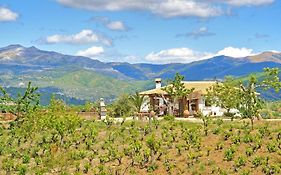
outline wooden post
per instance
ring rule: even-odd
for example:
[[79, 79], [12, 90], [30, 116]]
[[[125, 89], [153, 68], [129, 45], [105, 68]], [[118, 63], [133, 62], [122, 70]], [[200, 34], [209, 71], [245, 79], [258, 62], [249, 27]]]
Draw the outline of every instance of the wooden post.
[[200, 111], [199, 110], [199, 99], [196, 99], [196, 112]]
[[150, 96], [150, 100], [151, 110], [153, 110], [154, 112], [155, 108], [155, 103], [154, 96], [152, 95]]

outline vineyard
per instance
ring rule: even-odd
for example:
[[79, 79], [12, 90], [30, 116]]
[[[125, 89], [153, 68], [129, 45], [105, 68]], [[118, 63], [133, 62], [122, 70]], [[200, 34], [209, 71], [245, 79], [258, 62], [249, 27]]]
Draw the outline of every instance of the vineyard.
[[245, 175], [250, 174], [281, 174], [281, 123], [275, 122], [256, 121], [253, 130], [248, 122], [225, 122], [220, 119], [212, 119], [204, 120], [203, 124], [177, 121], [167, 115], [164, 120], [138, 121], [130, 121], [117, 123], [107, 120], [106, 122], [80, 119], [75, 112], [68, 109], [62, 104], [54, 101], [47, 109], [34, 111], [14, 122], [8, 127], [0, 126], [0, 174], [59, 174], [82, 174], [113, 175], [134, 174], [138, 175], [145, 174], [237, 174]]
[[[281, 83], [275, 74], [279, 74], [279, 69], [272, 69], [266, 68], [265, 72], [268, 76], [258, 84], [258, 80], [253, 75], [247, 84], [232, 85], [228, 82], [217, 84], [208, 92], [207, 97], [212, 103], [230, 110], [223, 117], [234, 119], [235, 115], [228, 115], [231, 108], [239, 109], [240, 118], [233, 120], [225, 121], [220, 118], [213, 118], [209, 115], [204, 115], [200, 112], [195, 113], [201, 123], [192, 123], [185, 121], [176, 121], [173, 115], [166, 115], [163, 120], [156, 120], [154, 111], [150, 112], [148, 121], [140, 121], [136, 120], [115, 122], [114, 118], [119, 117], [123, 118], [139, 114], [144, 98], [138, 95], [122, 96], [107, 108], [108, 112], [106, 120], [102, 121], [91, 119], [86, 120], [80, 115], [81, 111], [85, 112], [98, 111], [97, 104], [88, 103], [83, 106], [67, 106], [63, 101], [52, 98], [48, 106], [40, 106], [39, 99], [40, 94], [36, 92], [38, 88], [32, 87], [30, 82], [24, 93], [14, 97], [9, 95], [4, 88], [0, 88], [0, 109], [10, 121], [3, 121], [0, 116], [0, 174], [17, 174], [21, 175], [30, 174], [39, 175], [43, 174], [50, 175], [86, 174], [97, 175], [123, 175], [166, 174], [170, 175], [191, 174], [217, 174], [222, 175], [235, 174], [240, 175], [281, 174], [281, 120], [270, 121], [262, 120], [262, 118], [278, 118], [280, 114], [280, 102], [270, 103], [265, 106], [263, 101], [256, 92], [256, 87], [273, 88], [278, 92], [281, 87]], [[176, 74], [173, 86], [167, 90], [171, 97], [179, 99], [184, 97], [191, 91], [182, 87], [182, 76]]]

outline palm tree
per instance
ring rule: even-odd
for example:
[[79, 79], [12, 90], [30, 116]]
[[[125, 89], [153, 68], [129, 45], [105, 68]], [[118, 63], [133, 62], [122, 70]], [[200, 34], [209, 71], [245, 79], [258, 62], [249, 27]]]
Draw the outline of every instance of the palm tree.
[[137, 91], [135, 94], [130, 96], [130, 100], [132, 104], [134, 107], [134, 112], [136, 112], [139, 116], [140, 110], [141, 112], [142, 105], [144, 101], [145, 97], [144, 99], [144, 96], [141, 96]]

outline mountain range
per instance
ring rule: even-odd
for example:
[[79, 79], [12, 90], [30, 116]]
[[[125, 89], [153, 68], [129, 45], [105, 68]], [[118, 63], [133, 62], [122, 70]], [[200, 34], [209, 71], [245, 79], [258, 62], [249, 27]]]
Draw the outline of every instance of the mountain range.
[[172, 79], [177, 71], [184, 76], [186, 80], [207, 80], [222, 79], [229, 74], [236, 77], [248, 76], [249, 74], [262, 71], [264, 67], [277, 67], [281, 68], [281, 53], [273, 52], [264, 52], [260, 54], [252, 56], [240, 58], [236, 58], [224, 56], [217, 56], [212, 58], [189, 63], [154, 64], [144, 63], [135, 64], [120, 62], [114, 62], [106, 63], [86, 57], [66, 55], [55, 52], [41, 50], [34, 47], [26, 47], [19, 45], [11, 45], [6, 47], [0, 48], [0, 84], [5, 87], [11, 89], [11, 93], [18, 89], [22, 89], [30, 80], [34, 85], [39, 86], [45, 97], [49, 96], [54, 93], [69, 101], [69, 103], [81, 103], [87, 100], [96, 100], [100, 98], [104, 98], [108, 101], [112, 100], [123, 93], [130, 93], [147, 89], [154, 87], [153, 78]]

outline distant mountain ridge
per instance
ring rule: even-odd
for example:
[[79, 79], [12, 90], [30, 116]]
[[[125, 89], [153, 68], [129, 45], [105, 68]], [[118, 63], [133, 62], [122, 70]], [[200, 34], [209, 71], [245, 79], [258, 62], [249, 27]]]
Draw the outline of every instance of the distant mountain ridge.
[[86, 57], [66, 55], [55, 52], [41, 50], [34, 47], [26, 47], [19, 45], [11, 45], [6, 47], [0, 48], [0, 84], [9, 87], [14, 87], [19, 88], [28, 81], [32, 81], [38, 86], [46, 89], [53, 93], [57, 88], [65, 96], [78, 98], [80, 100], [96, 100], [102, 97], [110, 100], [115, 98], [122, 93], [131, 93], [135, 91], [144, 90], [154, 86], [153, 79], [157, 77], [165, 79], [172, 79], [177, 71], [185, 76], [186, 80], [205, 80], [222, 79], [227, 75], [238, 76], [246, 76], [251, 73], [257, 72], [261, 72], [264, 67], [281, 67], [281, 53], [271, 52], [265, 52], [257, 55], [241, 58], [235, 58], [224, 56], [218, 56], [208, 59], [185, 64], [181, 63], [161, 64], [155, 64], [143, 63], [135, 64], [115, 62], [106, 63]]
[[[120, 72], [125, 74], [130, 77], [135, 79], [141, 76], [140, 80], [145, 78], [149, 79], [158, 77], [165, 78], [172, 78], [176, 72], [178, 72], [183, 75], [189, 80], [207, 80], [219, 78], [221, 79], [228, 75], [237, 76], [244, 76], [254, 72], [261, 72], [264, 67], [281, 67], [281, 54], [274, 53], [274, 59], [272, 59], [272, 56], [268, 57], [262, 57], [265, 54], [261, 54], [256, 56], [241, 58], [235, 58], [224, 56], [218, 56], [208, 59], [185, 64], [177, 63], [160, 65], [148, 64], [140, 64], [118, 63], [107, 63], [110, 65], [115, 69], [116, 69]], [[134, 70], [135, 74], [129, 74]]]
[[[123, 77], [123, 75], [114, 70], [106, 64], [98, 60], [94, 60], [86, 57], [66, 55], [55, 52], [46, 51], [40, 50], [35, 47], [24, 47], [20, 45], [11, 45], [0, 49], [0, 64], [8, 66], [10, 70], [17, 72], [20, 70], [20, 73], [25, 73], [21, 71], [41, 70], [61, 67], [68, 66], [85, 68], [86, 69], [91, 69], [95, 71], [115, 78], [125, 79], [128, 77]], [[20, 69], [23, 67], [25, 69]]]

